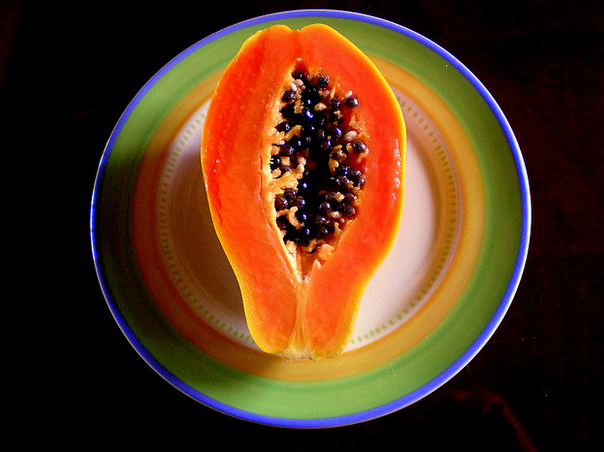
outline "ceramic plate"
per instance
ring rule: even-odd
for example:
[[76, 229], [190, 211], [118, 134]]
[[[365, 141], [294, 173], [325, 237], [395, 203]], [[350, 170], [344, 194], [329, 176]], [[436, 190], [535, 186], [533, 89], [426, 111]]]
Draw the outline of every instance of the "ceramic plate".
[[[523, 159], [509, 124], [488, 91], [460, 62], [433, 42], [397, 24], [366, 15], [332, 10], [299, 10], [267, 15], [233, 25], [204, 39], [176, 56], [141, 89], [123, 114], [110, 137], [100, 164], [92, 200], [91, 219], [92, 249], [100, 283], [111, 312], [133, 347], [167, 382], [203, 404], [230, 415], [262, 424], [293, 427], [330, 427], [370, 420], [406, 406], [434, 391], [467, 364], [491, 336], [509, 307], [524, 267], [530, 232], [530, 193]], [[340, 31], [372, 58], [397, 95], [408, 129], [404, 212], [397, 240], [363, 296], [356, 330], [344, 354], [334, 359], [315, 362], [288, 362], [258, 350], [247, 330], [237, 283], [213, 230], [203, 186], [199, 155], [200, 140], [209, 100], [220, 75], [245, 40], [256, 31], [279, 22], [295, 28], [321, 21]]]

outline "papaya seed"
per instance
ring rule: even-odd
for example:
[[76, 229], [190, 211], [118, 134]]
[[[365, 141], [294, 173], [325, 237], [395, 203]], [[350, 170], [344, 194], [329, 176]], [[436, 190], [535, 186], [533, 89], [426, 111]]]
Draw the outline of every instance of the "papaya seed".
[[360, 169], [351, 167], [349, 153], [361, 154], [366, 151], [366, 145], [358, 138], [359, 132], [350, 124], [345, 124], [345, 109], [358, 106], [358, 100], [351, 91], [337, 96], [335, 87], [331, 87], [329, 74], [310, 74], [302, 68], [293, 71], [281, 97], [280, 115], [275, 126], [279, 139], [274, 145], [270, 166], [273, 178], [278, 179], [294, 170], [297, 180], [295, 187], [289, 188], [275, 197], [274, 208], [279, 214], [278, 226], [288, 249], [292, 248], [289, 242], [304, 245], [307, 252], [314, 252], [319, 244], [325, 243], [344, 229], [347, 221], [351, 221], [357, 213], [357, 195], [364, 182], [363, 174]]

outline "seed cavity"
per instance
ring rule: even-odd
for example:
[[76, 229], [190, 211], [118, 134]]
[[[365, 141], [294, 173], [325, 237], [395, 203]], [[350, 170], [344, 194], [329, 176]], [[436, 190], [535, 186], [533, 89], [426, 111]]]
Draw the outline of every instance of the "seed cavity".
[[361, 126], [355, 118], [354, 110], [360, 103], [352, 91], [338, 94], [339, 88], [326, 73], [313, 74], [302, 68], [293, 71], [282, 92], [280, 109], [275, 126], [276, 138], [273, 145], [269, 164], [274, 188], [274, 208], [276, 212], [277, 223], [287, 249], [293, 251], [303, 249], [307, 254], [319, 250], [319, 257], [330, 254], [337, 239], [346, 226], [356, 215], [359, 209], [358, 197], [364, 185], [363, 161], [368, 152]]

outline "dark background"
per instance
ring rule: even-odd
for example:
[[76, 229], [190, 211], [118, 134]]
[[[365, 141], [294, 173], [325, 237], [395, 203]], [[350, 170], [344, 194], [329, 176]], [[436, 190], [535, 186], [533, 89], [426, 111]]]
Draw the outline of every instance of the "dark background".
[[[0, 0], [0, 140], [5, 178], [10, 174], [15, 182], [5, 185], [5, 221], [11, 233], [5, 236], [5, 260], [10, 263], [6, 287], [15, 287], [17, 295], [5, 296], [5, 325], [18, 328], [5, 343], [5, 373], [13, 378], [4, 391], [18, 396], [16, 405], [5, 409], [12, 420], [8, 434], [25, 427], [19, 438], [22, 444], [40, 440], [43, 444], [88, 449], [90, 445], [121, 444], [125, 446], [146, 444], [240, 449], [258, 446], [276, 450], [424, 451], [446, 446], [449, 450], [556, 451], [594, 451], [602, 418], [600, 400], [603, 377], [603, 244], [604, 8], [603, 1], [507, 0], [321, 1], [210, 3], [171, 0], [164, 2], [47, 2]], [[439, 390], [408, 408], [380, 419], [337, 429], [300, 431], [258, 426], [217, 413], [182, 395], [157, 376], [128, 344], [112, 318], [99, 289], [90, 252], [88, 221], [91, 193], [100, 156], [117, 119], [141, 86], [172, 57], [207, 35], [233, 23], [262, 14], [281, 10], [318, 7], [357, 11], [388, 19], [417, 31], [447, 49], [477, 75], [499, 103], [516, 134], [526, 162], [532, 191], [533, 221], [531, 246], [525, 273], [512, 306], [495, 335], [473, 361]]]

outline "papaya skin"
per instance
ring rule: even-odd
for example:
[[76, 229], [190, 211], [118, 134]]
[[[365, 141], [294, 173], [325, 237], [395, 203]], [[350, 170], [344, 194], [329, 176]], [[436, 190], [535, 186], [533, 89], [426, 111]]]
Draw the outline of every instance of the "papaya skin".
[[[226, 69], [211, 100], [202, 137], [201, 161], [211, 215], [216, 232], [239, 283], [247, 323], [252, 337], [261, 350], [291, 359], [330, 358], [339, 355], [349, 342], [355, 325], [360, 300], [369, 281], [388, 253], [396, 236], [402, 212], [405, 139], [405, 127], [400, 108], [387, 82], [366, 55], [340, 34], [326, 25], [313, 24], [296, 31], [282, 25], [275, 25], [258, 32], [248, 39]], [[352, 90], [360, 103], [355, 109], [355, 120], [363, 130], [368, 151], [362, 163], [366, 181], [357, 201], [357, 213], [334, 243], [331, 253], [304, 253], [299, 247], [295, 252], [287, 248], [276, 222], [270, 163], [284, 82], [301, 62], [312, 73], [328, 73], [341, 92]]]

